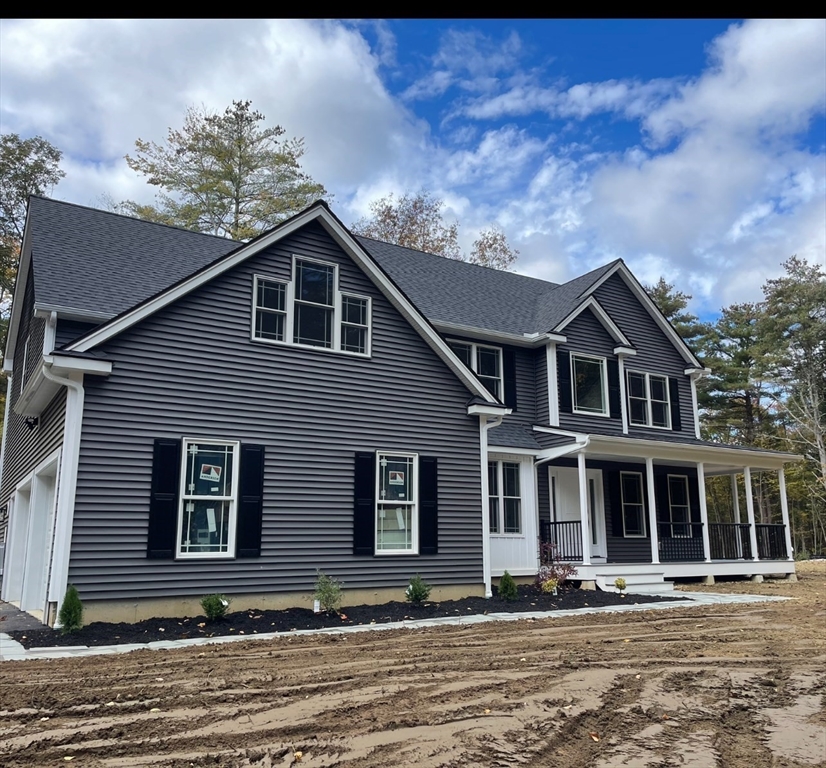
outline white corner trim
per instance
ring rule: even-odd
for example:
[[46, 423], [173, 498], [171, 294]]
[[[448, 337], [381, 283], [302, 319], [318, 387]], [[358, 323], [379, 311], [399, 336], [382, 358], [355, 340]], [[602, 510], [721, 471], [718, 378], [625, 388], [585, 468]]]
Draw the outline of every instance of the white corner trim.
[[[14, 380], [11, 374], [7, 380], [7, 391], [4, 411], [3, 430], [3, 437], [9, 434], [8, 426], [9, 422], [9, 412], [11, 397], [10, 395], [13, 390]], [[5, 452], [7, 441], [4, 438], [0, 444], [0, 487], [2, 487], [2, 482]]]
[[557, 350], [556, 343], [549, 339], [546, 345], [546, 360], [547, 394], [549, 409], [549, 423], [553, 426], [559, 426], [559, 407], [558, 382], [557, 355]]
[[55, 345], [57, 318], [57, 313], [53, 311], [49, 313], [44, 326], [43, 349], [42, 348], [43, 355], [48, 355], [54, 351]]
[[618, 370], [621, 406], [621, 410], [622, 428], [623, 434], [628, 434], [629, 428], [629, 419], [627, 397], [626, 379], [624, 362], [625, 360], [624, 355], [618, 355]]
[[481, 510], [482, 542], [483, 546], [482, 552], [483, 579], [486, 599], [492, 597], [491, 563], [489, 517], [488, 453], [488, 431], [492, 428], [499, 426], [503, 419], [503, 415], [496, 415], [489, 421], [487, 414], [479, 413], [480, 439], [480, 472], [482, 505]]
[[82, 373], [73, 373], [66, 378], [56, 376], [44, 366], [43, 373], [45, 378], [61, 386], [67, 386], [67, 391], [62, 456], [59, 472], [54, 541], [53, 560], [48, 590], [48, 601], [60, 604], [65, 594], [67, 587], [76, 490], [85, 393]]
[[600, 304], [594, 296], [590, 295], [558, 325], [555, 327], [554, 331], [562, 331], [567, 326], [586, 309], [590, 309], [617, 344], [629, 349], [634, 349], [631, 343]]

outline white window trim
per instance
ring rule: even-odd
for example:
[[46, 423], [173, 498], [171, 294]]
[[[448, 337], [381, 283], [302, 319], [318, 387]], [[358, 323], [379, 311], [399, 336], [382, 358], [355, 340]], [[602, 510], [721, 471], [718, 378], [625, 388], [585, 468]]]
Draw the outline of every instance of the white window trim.
[[[495, 498], [499, 500], [498, 508], [499, 524], [499, 532], [489, 531], [491, 537], [498, 538], [525, 538], [525, 528], [524, 513], [525, 505], [523, 488], [525, 484], [522, 475], [522, 468], [523, 462], [515, 457], [507, 457], [503, 456], [495, 457], [489, 454], [487, 463], [496, 463], [498, 493], [494, 496], [489, 490], [488, 515], [488, 528], [490, 524], [490, 499]], [[505, 515], [504, 502], [505, 498], [519, 498], [519, 514], [520, 532], [504, 532]], [[504, 496], [504, 463], [516, 464], [518, 468], [519, 487], [520, 497]]]
[[450, 338], [446, 339], [449, 346], [455, 344], [459, 344], [471, 347], [471, 369], [479, 378], [480, 382], [485, 378], [496, 378], [494, 377], [483, 376], [478, 371], [478, 354], [477, 350], [481, 348], [496, 351], [498, 355], [498, 366], [500, 374], [498, 378], [499, 384], [499, 393], [498, 398], [501, 402], [505, 402], [504, 365], [503, 351], [502, 347], [485, 343], [479, 343], [461, 339]]
[[[370, 358], [372, 354], [372, 301], [371, 297], [348, 291], [342, 291], [339, 286], [339, 268], [338, 264], [300, 255], [292, 254], [291, 279], [259, 273], [254, 274], [253, 285], [250, 336], [252, 342], [320, 351], [362, 358]], [[260, 338], [256, 334], [256, 318], [259, 280], [285, 285], [285, 310], [284, 339], [280, 341], [275, 339]], [[294, 328], [295, 306], [299, 303], [303, 303], [314, 306], [321, 306], [333, 309], [333, 343], [331, 347], [325, 347], [294, 342]], [[334, 268], [334, 290], [333, 305], [316, 305], [309, 302], [299, 302], [295, 299], [295, 288], [297, 264], [299, 260]], [[366, 301], [366, 349], [364, 353], [341, 349], [341, 330], [343, 322], [342, 296]]]
[[[221, 438], [207, 438], [185, 437], [182, 441], [179, 488], [179, 499], [176, 529], [176, 559], [195, 559], [200, 560], [211, 559], [234, 559], [236, 555], [236, 536], [239, 489], [240, 455], [240, 442]], [[186, 493], [186, 466], [188, 447], [194, 444], [202, 444], [231, 446], [233, 450], [232, 494], [230, 497], [196, 496]], [[226, 552], [183, 552], [181, 546], [185, 505], [189, 501], [203, 501], [201, 500], [230, 501]]]
[[[620, 488], [621, 510], [623, 525], [623, 536], [626, 538], [647, 538], [647, 529], [645, 495], [645, 486], [643, 480], [643, 473], [630, 471], [620, 471]], [[624, 497], [622, 478], [625, 475], [634, 475], [639, 478], [642, 503], [641, 515], [642, 529], [642, 534], [630, 534], [626, 532], [626, 522], [625, 507], [626, 503]]]
[[[641, 427], [648, 429], [654, 429], [666, 431], [672, 431], [671, 419], [670, 382], [669, 376], [662, 374], [654, 374], [637, 370], [626, 369], [625, 374], [626, 394], [629, 428]], [[631, 390], [628, 382], [628, 378], [631, 374], [642, 375], [645, 377], [645, 392], [646, 414], [647, 423], [643, 424], [633, 422], [631, 412]], [[655, 425], [652, 422], [652, 401], [650, 383], [650, 376], [654, 376], [665, 380], [665, 388], [666, 400], [657, 402], [665, 402], [666, 406], [667, 426]]]
[[[571, 401], [573, 413], [581, 415], [594, 416], [604, 418], [610, 418], [610, 408], [607, 369], [607, 361], [605, 357], [586, 354], [575, 352], [571, 352], [569, 356], [570, 360]], [[600, 362], [602, 384], [603, 404], [603, 411], [582, 410], [577, 408], [576, 399], [576, 386], [575, 363], [575, 358]]]
[[[671, 526], [671, 534], [672, 538], [693, 538], [693, 530], [691, 516], [691, 506], [689, 477], [687, 475], [667, 474], [668, 494], [668, 503], [669, 523]], [[673, 516], [673, 504], [671, 494], [671, 478], [682, 479], [685, 483], [687, 518], [685, 522], [675, 522]], [[677, 536], [674, 534], [674, 525], [686, 525], [690, 533]]]
[[[419, 508], [420, 504], [419, 493], [419, 454], [401, 451], [385, 450], [377, 450], [375, 466], [375, 486], [374, 521], [373, 525], [374, 533], [374, 555], [379, 556], [396, 556], [400, 555], [411, 556], [419, 554]], [[413, 501], [392, 501], [399, 506], [408, 506], [412, 508], [411, 519], [411, 549], [378, 549], [378, 533], [379, 505], [387, 502], [383, 502], [380, 496], [380, 462], [382, 457], [413, 458], [413, 477], [410, 484], [411, 492], [415, 494]]]

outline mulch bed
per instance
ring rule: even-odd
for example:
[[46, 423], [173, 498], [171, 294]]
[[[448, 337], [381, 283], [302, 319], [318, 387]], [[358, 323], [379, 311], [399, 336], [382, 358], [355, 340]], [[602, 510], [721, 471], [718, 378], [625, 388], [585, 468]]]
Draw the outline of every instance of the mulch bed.
[[387, 623], [438, 617], [456, 617], [466, 615], [509, 612], [549, 611], [626, 604], [637, 604], [688, 599], [677, 595], [667, 598], [648, 595], [627, 595], [598, 591], [586, 591], [571, 587], [560, 588], [556, 596], [543, 594], [534, 586], [524, 585], [519, 587], [519, 598], [513, 601], [506, 601], [495, 595], [490, 599], [475, 597], [416, 605], [406, 602], [392, 602], [381, 605], [344, 606], [339, 614], [314, 614], [311, 609], [295, 608], [283, 610], [249, 610], [229, 613], [223, 621], [210, 622], [203, 616], [180, 618], [152, 618], [132, 624], [95, 622], [85, 626], [75, 633], [67, 634], [48, 628], [31, 631], [14, 631], [7, 633], [26, 648], [50, 646], [89, 646], [123, 644], [201, 637], [254, 635], [263, 633]]

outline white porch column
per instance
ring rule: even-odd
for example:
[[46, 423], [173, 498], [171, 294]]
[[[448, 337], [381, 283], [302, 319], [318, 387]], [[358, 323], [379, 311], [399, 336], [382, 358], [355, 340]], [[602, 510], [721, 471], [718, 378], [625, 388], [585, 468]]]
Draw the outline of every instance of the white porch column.
[[591, 565], [590, 553], [591, 543], [587, 480], [586, 463], [585, 455], [584, 451], [580, 451], [577, 456], [578, 464], [578, 479], [581, 522], [582, 546], [582, 561], [583, 565]]
[[700, 510], [704, 556], [705, 562], [711, 562], [710, 541], [707, 504], [705, 481], [704, 463], [698, 462], [697, 467]]
[[784, 526], [785, 537], [787, 552], [787, 558], [794, 561], [794, 555], [792, 547], [792, 542], [790, 526], [788, 505], [784, 469], [781, 467], [778, 471], [778, 476], [781, 506], [782, 519]]
[[[737, 479], [737, 473], [730, 474], [734, 523], [741, 524], [741, 513], [739, 503], [739, 493]], [[742, 559], [743, 553], [741, 530], [737, 527], [735, 538], [736, 555], [738, 559]]]
[[[480, 434], [481, 480], [482, 512], [482, 556], [483, 578], [486, 599], [492, 597], [491, 573], [490, 536], [489, 522], [490, 518], [488, 471], [488, 434], [489, 424], [487, 415], [479, 414]], [[497, 421], [501, 423], [501, 418]]]
[[653, 468], [653, 458], [645, 458], [648, 503], [649, 515], [649, 523], [651, 546], [651, 560], [652, 564], [656, 564], [660, 563], [659, 554], [658, 529], [655, 486]]
[[750, 467], [744, 467], [744, 479], [750, 539], [752, 551], [752, 560], [759, 560], [755, 522], [753, 492]]

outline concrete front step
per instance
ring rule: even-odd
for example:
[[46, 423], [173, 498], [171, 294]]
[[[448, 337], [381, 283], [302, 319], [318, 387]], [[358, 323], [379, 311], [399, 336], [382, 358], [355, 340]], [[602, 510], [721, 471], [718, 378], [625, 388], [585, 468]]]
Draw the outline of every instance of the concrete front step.
[[647, 573], [639, 573], [608, 575], [598, 575], [595, 580], [598, 588], [607, 592], [618, 592], [614, 584], [616, 578], [620, 577], [625, 579], [626, 585], [625, 592], [631, 594], [643, 594], [673, 591], [673, 582], [665, 581], [663, 572], [649, 572]]

